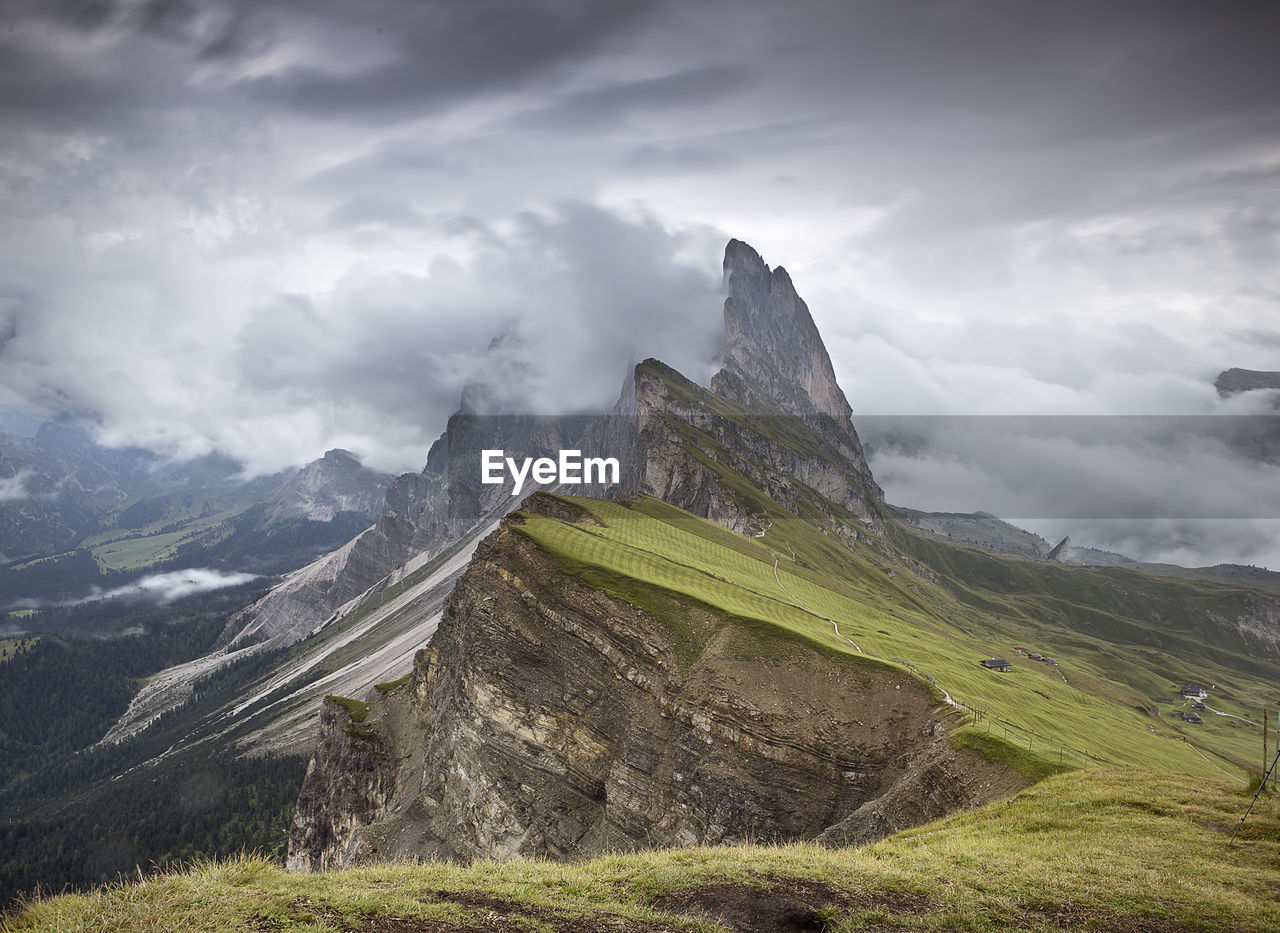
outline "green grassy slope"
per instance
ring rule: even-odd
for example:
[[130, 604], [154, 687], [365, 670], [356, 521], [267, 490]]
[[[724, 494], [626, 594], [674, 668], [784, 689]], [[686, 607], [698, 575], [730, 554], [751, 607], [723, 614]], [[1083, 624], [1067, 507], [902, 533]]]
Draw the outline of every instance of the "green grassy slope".
[[[1227, 710], [1247, 710], [1249, 699], [1261, 704], [1267, 688], [1266, 665], [1256, 661], [1257, 672], [1229, 675], [1226, 664], [1209, 657], [1174, 662], [1135, 653], [1133, 661], [1100, 635], [1082, 635], [1071, 628], [1073, 604], [1057, 605], [1081, 587], [1086, 592], [1100, 583], [1073, 575], [1095, 573], [980, 555], [985, 585], [1008, 587], [1011, 581], [992, 576], [1026, 577], [1008, 595], [974, 588], [951, 589], [931, 580], [928, 565], [863, 548], [845, 549], [803, 522], [777, 523], [760, 539], [747, 538], [643, 496], [627, 506], [593, 499], [565, 499], [593, 517], [590, 523], [563, 521], [531, 513], [518, 528], [552, 556], [562, 569], [669, 622], [684, 640], [710, 635], [680, 630], [682, 599], [713, 607], [732, 620], [787, 637], [802, 637], [831, 651], [872, 663], [906, 664], [963, 704], [988, 716], [972, 726], [1019, 744], [1055, 765], [1137, 765], [1205, 776], [1244, 776], [1238, 765], [1261, 758], [1260, 732], [1242, 721], [1213, 716], [1200, 728], [1172, 721], [1170, 705], [1159, 719], [1151, 715], [1144, 691], [1159, 687], [1167, 695], [1170, 680], [1194, 669], [1232, 678], [1237, 700], [1211, 698], [1210, 703]], [[1009, 655], [1023, 642], [1058, 651], [1059, 668], [1019, 659], [1009, 674], [989, 673], [977, 662], [994, 654]], [[1215, 607], [1218, 593], [1202, 594], [1194, 583], [1175, 599], [1205, 598]], [[1142, 620], [1115, 615], [1115, 627], [1141, 629]]]
[[[892, 509], [880, 508], [884, 539], [864, 535], [859, 521], [792, 477], [780, 478], [790, 487], [798, 515], [782, 507], [731, 465], [740, 459], [699, 426], [712, 415], [769, 432], [766, 439], [806, 456], [826, 458], [830, 451], [822, 438], [796, 419], [755, 419], [655, 361], [641, 365], [660, 378], [685, 415], [660, 414], [692, 458], [710, 469], [740, 507], [757, 515], [765, 535], [753, 541], [779, 561], [779, 580], [813, 615], [833, 618], [863, 651], [910, 664], [960, 701], [1001, 721], [982, 725], [1025, 745], [1043, 743], [1064, 763], [1140, 764], [1236, 775], [1262, 760], [1262, 708], [1275, 708], [1280, 671], [1280, 646], [1250, 633], [1248, 620], [1272, 597], [1234, 581], [1158, 578], [1127, 566], [1089, 567], [1055, 564], [958, 545], [895, 519]], [[1204, 684], [1212, 694], [1201, 726], [1174, 717], [1183, 708], [1175, 686], [1182, 683]], [[995, 676], [976, 666], [981, 657], [1014, 659], [1013, 673]], [[780, 590], [770, 567], [755, 567], [756, 588]], [[851, 549], [827, 531], [840, 522], [859, 535]], [[1019, 647], [1059, 660], [1057, 668], [1015, 657]], [[660, 517], [679, 526], [668, 506]], [[700, 554], [680, 561], [699, 566]], [[657, 517], [660, 504], [642, 507]]]
[[724, 931], [711, 917], [755, 921], [788, 916], [793, 925], [777, 929], [968, 931], [1022, 930], [1255, 931], [1280, 929], [1280, 906], [1275, 897], [1280, 846], [1280, 804], [1269, 798], [1250, 816], [1234, 846], [1229, 840], [1248, 799], [1222, 785], [1148, 770], [1076, 771], [1049, 779], [1006, 802], [914, 829], [867, 848], [831, 850], [811, 845], [660, 850], [571, 864], [543, 862], [399, 865], [314, 875], [289, 875], [265, 859], [242, 858], [163, 874], [147, 881], [34, 902], [3, 925], [6, 930], [256, 931], [274, 929], [312, 931], [655, 930]]

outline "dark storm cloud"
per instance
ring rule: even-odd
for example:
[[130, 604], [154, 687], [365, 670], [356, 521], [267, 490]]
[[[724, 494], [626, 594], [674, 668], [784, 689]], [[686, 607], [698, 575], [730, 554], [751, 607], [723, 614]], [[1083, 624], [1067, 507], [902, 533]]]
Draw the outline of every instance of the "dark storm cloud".
[[318, 10], [302, 6], [303, 16], [327, 20], [331, 29], [380, 38], [364, 67], [334, 72], [331, 62], [298, 64], [281, 72], [248, 81], [247, 89], [255, 98], [321, 115], [358, 120], [385, 119], [389, 112], [419, 112], [478, 91], [506, 87], [567, 62], [588, 57], [607, 41], [623, 34], [655, 5], [645, 0], [614, 2], [517, 2], [513, 0], [450, 0], [418, 5], [389, 2], [365, 3], [358, 7], [330, 2]]
[[[695, 376], [719, 323], [718, 252], [733, 234], [787, 265], [814, 312], [856, 413], [1245, 413], [1213, 392], [1212, 377], [1228, 366], [1277, 369], [1280, 221], [1273, 206], [1280, 169], [1280, 70], [1274, 52], [1280, 5], [1259, 3], [832, 0], [667, 2], [302, 0], [30, 0], [6, 4], [0, 34], [0, 255], [0, 405], [44, 415], [71, 410], [94, 418], [104, 438], [190, 454], [218, 447], [268, 469], [337, 446], [360, 447], [386, 467], [415, 467], [465, 384], [542, 411], [593, 405], [612, 398], [629, 355], [658, 355]], [[941, 458], [907, 465], [913, 482], [959, 499], [975, 480]], [[1083, 446], [1040, 450], [1072, 464]]]
[[618, 123], [624, 123], [631, 114], [705, 107], [749, 90], [754, 72], [744, 66], [719, 64], [652, 78], [619, 82], [563, 95], [553, 105], [524, 114], [515, 121], [515, 125], [569, 132], [588, 129], [599, 130]]
[[[237, 335], [239, 383], [254, 395], [278, 399], [283, 410], [316, 406], [331, 396], [383, 417], [413, 422], [427, 438], [457, 406], [464, 386], [484, 387], [494, 413], [551, 413], [604, 410], [617, 398], [630, 362], [656, 355], [698, 377], [715, 351], [719, 334], [719, 278], [714, 269], [692, 267], [678, 257], [691, 238], [668, 233], [651, 220], [629, 221], [589, 205], [568, 202], [549, 213], [523, 213], [509, 233], [499, 234], [475, 220], [477, 252], [467, 267], [442, 262], [421, 276], [351, 277], [317, 300], [285, 295], [256, 311]], [[702, 236], [718, 244], [721, 235], [705, 232]]]
[[[375, 123], [408, 115], [424, 115], [474, 93], [507, 87], [564, 64], [586, 58], [634, 26], [655, 5], [647, 0], [602, 3], [519, 0], [454, 0], [417, 4], [377, 0], [356, 5], [335, 0], [302, 3], [194, 2], [190, 0], [146, 0], [137, 3], [69, 2], [48, 4], [32, 1], [13, 5], [7, 35], [0, 32], [0, 109], [44, 125], [107, 123], [128, 114], [139, 120], [155, 114], [155, 106], [240, 107], [246, 114], [263, 110], [297, 110], [315, 117]], [[284, 64], [249, 76], [230, 70], [210, 88], [190, 83], [191, 70], [210, 63], [232, 69], [241, 61], [278, 55]], [[74, 33], [93, 39], [89, 57], [70, 53], [59, 33]]]
[[[854, 164], [868, 188], [914, 194], [877, 237], [908, 243], [971, 232], [977, 227], [1077, 217], [1167, 203], [1170, 198], [1199, 202], [1222, 170], [1229, 175], [1239, 167], [1200, 166], [1195, 184], [1169, 169], [1221, 151], [1224, 143], [1273, 142], [1280, 131], [1280, 76], [1269, 37], [1280, 27], [1280, 6], [1258, 3], [1221, 7], [1195, 3], [1034, 5], [996, 2], [939, 4], [857, 3], [856, 11], [812, 4], [818, 15], [776, 18], [776, 44], [805, 49], [812, 58], [804, 69], [783, 69], [782, 80], [796, 87], [828, 86], [822, 109], [842, 115], [858, 158]], [[796, 92], [794, 106], [804, 108], [806, 97]]]

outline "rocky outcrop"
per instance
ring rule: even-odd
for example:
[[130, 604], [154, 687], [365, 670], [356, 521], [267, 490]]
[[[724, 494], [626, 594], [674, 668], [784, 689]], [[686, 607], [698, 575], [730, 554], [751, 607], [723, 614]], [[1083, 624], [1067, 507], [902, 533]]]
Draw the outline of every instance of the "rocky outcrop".
[[[938, 740], [923, 746], [907, 756], [906, 767], [884, 794], [864, 804], [848, 816], [819, 834], [816, 841], [829, 846], [856, 846], [876, 841], [894, 833], [1009, 796], [1027, 785], [1027, 780], [1017, 771], [1006, 766], [954, 748], [949, 742]], [[935, 726], [935, 738], [941, 739], [941, 723]]]
[[1280, 372], [1268, 371], [1256, 371], [1238, 368], [1231, 368], [1220, 373], [1214, 383], [1219, 394], [1225, 398], [1243, 392], [1262, 389], [1280, 389]]
[[324, 870], [339, 867], [345, 862], [343, 847], [357, 829], [369, 823], [384, 808], [393, 788], [397, 761], [379, 731], [355, 721], [351, 709], [332, 698], [326, 698], [321, 709], [319, 744], [327, 753], [314, 756], [309, 763], [304, 781], [313, 786], [323, 786], [326, 793], [308, 800], [311, 817], [298, 831], [296, 847], [299, 852], [315, 852], [320, 854], [316, 862], [297, 863], [291, 853], [287, 864], [290, 869]]
[[[266, 640], [285, 645], [303, 637], [328, 620], [336, 619], [394, 572], [408, 564], [421, 564], [477, 528], [495, 520], [514, 505], [510, 484], [481, 483], [481, 451], [500, 448], [514, 458], [554, 456], [562, 449], [581, 449], [585, 456], [595, 455], [617, 441], [619, 428], [607, 416], [520, 416], [480, 414], [465, 406], [448, 420], [445, 432], [432, 446], [423, 472], [402, 474], [389, 484], [377, 523], [347, 544], [295, 573], [229, 624], [221, 644], [234, 646]], [[609, 493], [611, 485], [584, 484], [574, 490], [587, 496]]]
[[366, 724], [380, 736], [364, 757], [344, 729], [327, 728], [301, 793], [289, 838], [289, 866], [313, 870], [384, 858], [573, 857], [654, 846], [815, 838], [895, 787], [916, 757], [944, 740], [938, 723], [946, 712], [926, 685], [898, 668], [831, 652], [780, 630], [765, 632], [727, 620], [711, 609], [690, 603], [662, 620], [567, 576], [522, 533], [518, 514], [483, 543], [448, 601], [434, 641], [417, 655], [410, 681], [375, 702]]
[[833, 366], [808, 310], [782, 267], [771, 270], [753, 249], [738, 240], [729, 241], [723, 263], [729, 294], [724, 306], [725, 340], [719, 356], [722, 366], [706, 391], [656, 360], [643, 362], [635, 371], [636, 441], [631, 489], [653, 495], [740, 532], [756, 535], [768, 527], [767, 504], [758, 500], [759, 493], [797, 515], [820, 519], [830, 530], [847, 539], [856, 539], [861, 531], [882, 525], [883, 493], [873, 479], [851, 419], [851, 409], [835, 379]]
[[627, 485], [744, 534], [760, 534], [771, 524], [765, 512], [778, 505], [796, 514], [818, 520], [842, 538], [853, 541], [862, 531], [880, 528], [883, 515], [881, 490], [848, 457], [850, 448], [822, 430], [835, 424], [826, 414], [806, 417], [777, 413], [757, 414], [699, 387], [655, 359], [638, 365], [635, 375], [636, 407], [635, 473]]
[[1069, 536], [1066, 536], [1053, 547], [1046, 556], [1046, 561], [1065, 563], [1069, 560], [1071, 553], [1071, 545]]
[[884, 495], [873, 480], [852, 421], [852, 409], [837, 382], [831, 360], [805, 302], [799, 297], [786, 270], [780, 266], [771, 270], [749, 245], [732, 239], [726, 248], [723, 266], [729, 293], [724, 305], [725, 338], [720, 357], [723, 368], [712, 378], [712, 392], [736, 402], [752, 414], [782, 414], [799, 419], [837, 449], [848, 468], [859, 475], [866, 497], [881, 502]]
[[787, 271], [781, 266], [771, 270], [756, 251], [744, 242], [732, 238], [726, 247], [722, 266], [729, 294], [724, 303], [724, 340], [719, 356], [724, 376], [737, 376], [739, 381], [722, 391], [713, 383], [716, 393], [733, 398], [750, 411], [785, 412], [799, 417], [821, 412], [842, 423], [851, 421], [852, 410], [837, 382], [830, 358], [805, 302], [798, 295]]
[[286, 480], [268, 499], [265, 519], [268, 526], [291, 520], [329, 522], [341, 513], [355, 513], [375, 518], [379, 512], [392, 477], [364, 467], [356, 456], [345, 450], [334, 449], [326, 452], [322, 457], [304, 466]]

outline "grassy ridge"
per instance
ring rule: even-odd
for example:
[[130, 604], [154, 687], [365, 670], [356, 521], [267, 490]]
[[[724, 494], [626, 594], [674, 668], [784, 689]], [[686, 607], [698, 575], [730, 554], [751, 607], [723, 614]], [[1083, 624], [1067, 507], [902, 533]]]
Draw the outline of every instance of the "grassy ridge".
[[[1134, 763], [1214, 775], [1237, 774], [1262, 761], [1261, 710], [1275, 707], [1280, 655], [1276, 645], [1252, 633], [1266, 629], [1265, 593], [1248, 589], [1253, 576], [1222, 583], [1197, 577], [1159, 579], [1132, 567], [1065, 566], [957, 545], [907, 526], [882, 509], [883, 541], [861, 535], [862, 523], [791, 477], [785, 478], [797, 515], [782, 507], [733, 466], [739, 460], [694, 419], [668, 413], [662, 417], [689, 454], [714, 474], [721, 488], [745, 510], [759, 516], [763, 536], [754, 541], [771, 551], [782, 583], [813, 613], [851, 626], [850, 637], [869, 654], [904, 659], [962, 701], [995, 713], [1011, 736], [1049, 741], [1077, 763]], [[661, 378], [677, 406], [720, 417], [729, 433], [752, 419], [745, 412], [652, 360], [644, 365]], [[797, 419], [753, 420], [752, 430], [803, 456], [827, 458], [827, 444]], [[1187, 705], [1176, 694], [1179, 683], [1205, 684], [1212, 694], [1202, 725], [1185, 724], [1176, 715]], [[641, 499], [636, 510], [723, 544], [724, 530], [704, 535], [667, 505]], [[995, 678], [975, 665], [979, 657], [1013, 657], [1014, 673]], [[858, 534], [853, 548], [818, 529], [841, 523]], [[1015, 657], [1018, 646], [1062, 661], [1057, 669]]]
[[[1019, 662], [1011, 674], [993, 674], [977, 664], [980, 659], [1013, 647], [994, 647], [975, 627], [992, 628], [988, 612], [963, 602], [904, 563], [891, 564], [879, 553], [841, 548], [803, 522], [777, 524], [761, 539], [748, 539], [644, 496], [630, 506], [590, 499], [567, 500], [594, 516], [595, 524], [575, 524], [531, 514], [518, 529], [556, 559], [562, 570], [679, 626], [681, 599], [713, 607], [731, 617], [770, 626], [779, 634], [802, 637], [852, 661], [905, 659], [947, 693], [972, 706], [1000, 715], [993, 734], [1027, 744], [1048, 763], [1079, 766], [1104, 764], [1155, 767], [1204, 776], [1244, 775], [1231, 761], [1232, 749], [1215, 755], [1212, 732], [1192, 735], [1205, 750], [1199, 752], [1183, 740], [1185, 733], [1168, 721], [1148, 715], [1140, 690], [1108, 678], [1105, 661], [1086, 652], [1063, 652], [1062, 671], [1034, 662]], [[1026, 631], [1032, 623], [1011, 616], [1001, 633]], [[658, 604], [656, 593], [676, 602]]]
[[832, 850], [809, 844], [661, 850], [568, 864], [532, 860], [502, 863], [394, 865], [318, 875], [288, 875], [265, 859], [245, 858], [163, 874], [145, 881], [34, 902], [4, 924], [5, 931], [78, 930], [195, 931], [304, 930], [317, 933], [358, 928], [387, 930], [583, 929], [724, 930], [695, 912], [715, 908], [715, 896], [756, 892], [761, 903], [790, 904], [818, 929], [849, 931], [886, 928], [923, 931], [1078, 930], [1220, 931], [1280, 929], [1280, 905], [1275, 897], [1280, 846], [1280, 802], [1265, 798], [1245, 825], [1235, 846], [1228, 842], [1248, 799], [1223, 785], [1157, 772], [1126, 769], [1079, 771], [1052, 777], [1008, 801], [908, 831], [870, 847]]

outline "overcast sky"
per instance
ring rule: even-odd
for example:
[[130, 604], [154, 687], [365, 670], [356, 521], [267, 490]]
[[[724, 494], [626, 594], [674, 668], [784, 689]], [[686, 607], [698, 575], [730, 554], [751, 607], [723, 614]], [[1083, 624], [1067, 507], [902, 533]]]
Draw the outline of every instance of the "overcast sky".
[[[535, 411], [588, 409], [616, 397], [628, 359], [658, 356], [701, 380], [720, 329], [720, 252], [733, 235], [787, 268], [815, 315], [855, 414], [1200, 414], [1260, 410], [1258, 398], [1217, 399], [1211, 379], [1226, 366], [1280, 370], [1280, 5], [1273, 2], [1029, 2], [1022, 0], [766, 2], [259, 0], [0, 0], [0, 409], [39, 417], [69, 412], [97, 423], [102, 439], [186, 455], [219, 449], [262, 471], [310, 459], [344, 445], [385, 470], [418, 469], [466, 382], [495, 382]], [[1235, 557], [1280, 553], [1250, 544]]]

